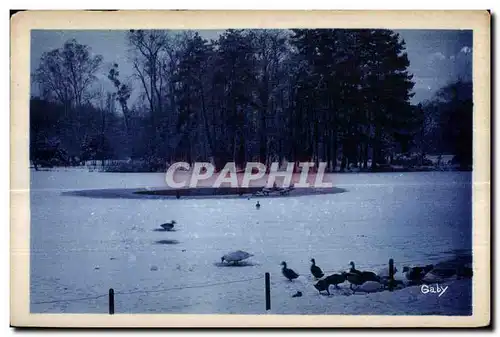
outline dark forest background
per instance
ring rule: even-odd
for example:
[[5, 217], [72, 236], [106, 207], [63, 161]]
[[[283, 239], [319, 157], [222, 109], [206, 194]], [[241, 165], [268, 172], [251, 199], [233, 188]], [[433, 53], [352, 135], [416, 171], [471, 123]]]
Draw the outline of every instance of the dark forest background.
[[[440, 89], [433, 98], [417, 105], [411, 105], [413, 83], [404, 41], [391, 30], [295, 29], [291, 30], [227, 30], [216, 40], [206, 41], [193, 31], [174, 35], [168, 31], [132, 30], [127, 33], [129, 57], [135, 72], [133, 78], [121, 78], [119, 63], [104, 67], [102, 57], [91, 53], [89, 47], [70, 39], [60, 48], [44, 53], [32, 80], [40, 89], [40, 95], [30, 97], [30, 156], [35, 167], [58, 165], [78, 165], [87, 160], [115, 159], [125, 162], [109, 171], [160, 171], [174, 161], [212, 161], [219, 170], [229, 161], [235, 161], [241, 168], [246, 162], [303, 161], [327, 162], [329, 172], [357, 167], [362, 170], [382, 170], [404, 159], [409, 165], [419, 166], [428, 165], [427, 154], [452, 154], [454, 164], [465, 170], [472, 164], [472, 83], [460, 79]], [[104, 90], [97, 76], [103, 72], [113, 90]], [[131, 101], [132, 91], [139, 98]]]

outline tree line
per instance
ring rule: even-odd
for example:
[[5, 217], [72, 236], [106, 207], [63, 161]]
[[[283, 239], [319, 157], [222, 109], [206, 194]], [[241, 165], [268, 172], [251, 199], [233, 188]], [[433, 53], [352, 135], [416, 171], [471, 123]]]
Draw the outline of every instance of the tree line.
[[[408, 70], [409, 64], [404, 41], [392, 30], [293, 29], [289, 30], [226, 30], [215, 40], [208, 41], [192, 30], [177, 34], [159, 30], [131, 30], [126, 33], [126, 42], [129, 48], [128, 61], [134, 72], [133, 78], [123, 78], [119, 70], [125, 65], [114, 62], [111, 67], [104, 67], [102, 56], [92, 54], [89, 47], [71, 39], [60, 48], [44, 53], [32, 78], [40, 87], [40, 96], [32, 98], [30, 107], [31, 125], [30, 141], [32, 160], [57, 153], [77, 161], [88, 159], [123, 158], [141, 159], [152, 170], [163, 170], [167, 162], [182, 161], [212, 161], [219, 170], [230, 160], [243, 167], [246, 162], [303, 161], [327, 162], [328, 170], [343, 170], [351, 166], [374, 170], [382, 169], [394, 154], [418, 150], [421, 155], [438, 151], [453, 151], [462, 163], [472, 162], [472, 86], [460, 81], [440, 91], [433, 100], [417, 105], [410, 104], [414, 83]], [[107, 81], [114, 90], [103, 90], [102, 81]], [[106, 79], [97, 79], [103, 72]]]

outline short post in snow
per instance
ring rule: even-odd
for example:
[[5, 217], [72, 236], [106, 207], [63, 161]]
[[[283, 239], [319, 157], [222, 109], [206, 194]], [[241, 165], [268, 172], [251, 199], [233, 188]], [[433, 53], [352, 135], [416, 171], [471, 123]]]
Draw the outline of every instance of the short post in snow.
[[389, 261], [389, 290], [392, 291], [393, 291], [394, 283], [394, 260], [391, 258]]
[[271, 305], [270, 288], [270, 275], [267, 271], [265, 274], [265, 294], [266, 306], [266, 310], [270, 310], [271, 309]]
[[112, 315], [113, 315], [115, 310], [114, 305], [114, 290], [115, 289], [111, 288], [109, 290], [109, 314]]

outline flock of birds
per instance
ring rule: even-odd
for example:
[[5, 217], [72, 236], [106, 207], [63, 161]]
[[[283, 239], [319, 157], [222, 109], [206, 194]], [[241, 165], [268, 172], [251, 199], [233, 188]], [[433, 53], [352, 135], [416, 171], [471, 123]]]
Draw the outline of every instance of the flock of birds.
[[[389, 276], [389, 268], [383, 268], [377, 273], [370, 271], [361, 271], [357, 269], [353, 261], [349, 262], [350, 270], [325, 276], [323, 270], [316, 263], [314, 257], [311, 260], [310, 272], [317, 282], [313, 286], [320, 292], [325, 291], [330, 295], [329, 289], [332, 284], [338, 290], [341, 283], [349, 282], [351, 291], [356, 292], [360, 286], [368, 285], [368, 287], [364, 287], [363, 291], [375, 291], [385, 289], [389, 287], [403, 287], [406, 285], [412, 285], [426, 283], [433, 283], [442, 281], [453, 276], [460, 278], [468, 278], [472, 277], [472, 267], [468, 264], [462, 264], [455, 268], [445, 267], [437, 265], [413, 266], [404, 266], [402, 271], [405, 280], [395, 278], [394, 276], [398, 271], [394, 265], [393, 275]], [[254, 255], [241, 250], [228, 253], [221, 257], [221, 263], [224, 263], [236, 265]], [[297, 279], [300, 275], [290, 268], [288, 268], [287, 264], [284, 260], [281, 264], [283, 276], [290, 281]], [[174, 220], [160, 225], [164, 231], [172, 231], [177, 221]], [[258, 200], [255, 206], [257, 210], [261, 208], [260, 204]], [[299, 297], [303, 294], [299, 291], [292, 297]]]
[[[374, 272], [357, 270], [354, 262], [350, 262], [350, 267], [349, 271], [330, 275], [325, 277], [324, 273], [320, 267], [316, 265], [315, 259], [311, 259], [312, 264], [310, 268], [311, 274], [318, 281], [314, 286], [319, 292], [326, 291], [328, 295], [330, 295], [329, 288], [332, 285], [338, 289], [338, 285], [348, 281], [350, 284], [350, 288], [354, 293], [358, 287], [368, 282], [372, 282], [377, 283], [375, 288], [381, 288], [384, 286], [388, 286], [389, 282], [389, 271], [384, 272], [384, 269], [377, 274]], [[300, 276], [294, 270], [287, 267], [287, 263], [284, 261], [281, 263], [282, 267], [282, 273], [288, 280], [292, 281]], [[393, 270], [397, 273], [397, 267]], [[413, 270], [419, 267], [413, 267], [412, 270]], [[414, 272], [412, 276], [417, 275]]]
[[[353, 261], [349, 262], [350, 270], [325, 276], [325, 272], [316, 264], [314, 257], [311, 261], [310, 271], [312, 275], [317, 282], [313, 286], [320, 292], [325, 291], [330, 295], [329, 289], [332, 284], [338, 290], [340, 285], [346, 281], [350, 284], [350, 288], [353, 293], [360, 289], [359, 286], [364, 286], [362, 290], [368, 292], [386, 289], [392, 285], [395, 288], [418, 284], [440, 282], [453, 276], [459, 278], [472, 277], [472, 267], [468, 264], [464, 264], [454, 268], [430, 265], [421, 266], [403, 267], [402, 273], [406, 280], [397, 279], [389, 275], [389, 268], [384, 268], [377, 272], [369, 271], [361, 271], [357, 269]], [[221, 257], [221, 262], [236, 264], [254, 255], [244, 251], [240, 250], [226, 254]], [[282, 270], [282, 275], [291, 282], [300, 276], [284, 262], [281, 262]], [[292, 297], [299, 297], [303, 294], [299, 292]], [[394, 267], [394, 274], [398, 273], [398, 269]]]
[[[406, 280], [397, 279], [393, 276], [399, 271], [394, 267], [393, 275], [389, 276], [389, 268], [383, 268], [376, 273], [372, 271], [359, 271], [352, 260], [349, 264], [351, 268], [347, 271], [326, 276], [320, 267], [316, 265], [315, 259], [311, 259], [311, 263], [310, 272], [317, 282], [314, 286], [319, 292], [326, 291], [330, 296], [329, 287], [332, 285], [338, 289], [340, 284], [344, 283], [345, 281], [349, 282], [351, 291], [356, 292], [360, 286], [364, 286], [362, 290], [368, 292], [386, 289], [391, 286], [395, 288], [418, 284], [440, 282], [453, 276], [459, 278], [472, 277], [472, 267], [468, 264], [464, 264], [454, 268], [436, 265], [414, 266], [404, 266], [402, 272]], [[300, 276], [294, 270], [287, 267], [287, 263], [283, 260], [282, 264], [282, 273], [288, 280], [292, 281]]]

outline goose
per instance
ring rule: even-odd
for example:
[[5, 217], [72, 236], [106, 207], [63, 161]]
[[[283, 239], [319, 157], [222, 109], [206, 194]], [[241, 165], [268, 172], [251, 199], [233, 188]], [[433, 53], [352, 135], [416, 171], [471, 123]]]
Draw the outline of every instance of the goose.
[[228, 262], [233, 262], [233, 264], [237, 264], [241, 261], [246, 259], [254, 255], [244, 251], [239, 250], [237, 251], [231, 252], [221, 257], [221, 263], [224, 263], [224, 261]]
[[257, 203], [255, 207], [258, 209], [260, 209], [260, 205], [261, 206], [258, 200]]
[[284, 260], [281, 264], [283, 266], [282, 270], [282, 274], [288, 279], [291, 281], [294, 279], [298, 278], [299, 275], [294, 271], [291, 269], [287, 268], [287, 264]]
[[170, 221], [172, 222], [168, 222], [160, 225], [163, 229], [168, 231], [172, 230], [174, 226], [176, 223], [176, 221], [174, 220]]
[[314, 257], [313, 259], [311, 259], [312, 264], [310, 268], [312, 275], [317, 279], [322, 278], [324, 275], [320, 267], [316, 266]]

